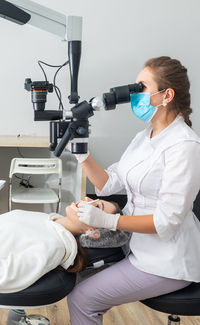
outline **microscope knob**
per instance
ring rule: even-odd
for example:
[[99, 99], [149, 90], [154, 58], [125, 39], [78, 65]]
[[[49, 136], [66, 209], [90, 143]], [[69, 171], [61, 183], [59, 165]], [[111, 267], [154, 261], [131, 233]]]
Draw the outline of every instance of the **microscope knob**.
[[91, 102], [92, 108], [96, 111], [100, 111], [98, 110], [104, 109], [104, 103], [102, 97], [96, 97], [92, 99]]
[[84, 127], [78, 127], [76, 131], [77, 134], [80, 135], [85, 135], [87, 131]]

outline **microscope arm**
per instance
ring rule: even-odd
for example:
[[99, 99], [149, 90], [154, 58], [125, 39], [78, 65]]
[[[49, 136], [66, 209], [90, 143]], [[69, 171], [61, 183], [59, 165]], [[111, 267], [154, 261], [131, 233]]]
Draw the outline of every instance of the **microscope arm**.
[[81, 51], [82, 22], [82, 17], [74, 16], [67, 16], [54, 10], [53, 10], [29, 0], [12, 0], [8, 1], [2, 0], [0, 2], [0, 15], [1, 17], [22, 25], [25, 24], [29, 24], [40, 29], [51, 33], [59, 37], [60, 39], [68, 41], [68, 53], [70, 70], [71, 78], [71, 94], [69, 97], [70, 103], [75, 104], [77, 103], [79, 98], [77, 90], [78, 76], [79, 67], [80, 63]]

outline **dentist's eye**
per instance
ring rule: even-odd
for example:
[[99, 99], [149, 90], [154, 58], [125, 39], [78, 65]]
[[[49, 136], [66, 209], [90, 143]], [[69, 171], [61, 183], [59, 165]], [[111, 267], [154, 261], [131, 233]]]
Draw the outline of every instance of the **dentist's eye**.
[[143, 83], [143, 87], [142, 92], [147, 88]]

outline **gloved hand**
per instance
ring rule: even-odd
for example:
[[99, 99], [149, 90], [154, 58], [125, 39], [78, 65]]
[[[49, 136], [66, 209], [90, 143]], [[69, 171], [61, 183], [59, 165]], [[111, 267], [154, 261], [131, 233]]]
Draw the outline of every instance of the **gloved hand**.
[[120, 214], [109, 214], [96, 207], [95, 207], [87, 202], [80, 202], [78, 205], [79, 210], [78, 214], [79, 218], [80, 221], [90, 226], [97, 228], [104, 228], [112, 230], [116, 230], [117, 229], [117, 225]]
[[[79, 163], [83, 163], [88, 157], [90, 154], [88, 149], [88, 152], [85, 154], [74, 154], [74, 155]], [[66, 149], [70, 151], [71, 153], [71, 143], [69, 142], [66, 147]]]
[[79, 163], [83, 163], [88, 157], [90, 155], [89, 151], [85, 154], [74, 154], [74, 155]]

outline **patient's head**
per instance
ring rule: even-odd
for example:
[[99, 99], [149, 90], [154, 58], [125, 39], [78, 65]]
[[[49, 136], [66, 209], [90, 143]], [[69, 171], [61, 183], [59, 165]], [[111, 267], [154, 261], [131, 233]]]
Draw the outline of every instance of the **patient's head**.
[[[90, 203], [94, 206], [106, 212], [107, 213], [113, 214], [116, 213], [120, 213], [121, 211], [118, 204], [114, 202], [111, 202], [104, 200], [99, 199], [97, 200], [94, 201], [96, 202]], [[66, 212], [67, 216], [70, 216], [70, 209], [72, 209], [77, 212], [78, 212], [77, 204], [76, 203], [72, 203], [71, 205], [66, 208]], [[93, 201], [91, 198], [87, 197], [85, 197], [85, 200], [81, 200], [80, 203], [81, 201], [85, 202], [89, 202]]]
[[[75, 236], [77, 236], [88, 231], [88, 230], [92, 230], [95, 229], [85, 224], [80, 221], [78, 215], [77, 217], [78, 209], [77, 205], [76, 203], [72, 203], [72, 204], [66, 207], [66, 217], [60, 218], [55, 221], [59, 223], [62, 225], [68, 230]], [[117, 203], [113, 202], [109, 202], [104, 200], [99, 200], [91, 204], [100, 209], [108, 213], [120, 213], [120, 209]], [[84, 201], [88, 202], [93, 200], [87, 197], [86, 197]]]
[[[81, 222], [78, 217], [77, 214], [78, 211], [77, 204], [73, 203], [72, 204], [66, 207], [66, 216], [67, 217], [59, 218], [55, 221], [59, 223], [63, 226], [68, 230], [75, 236], [76, 236], [78, 247], [78, 253], [75, 260], [73, 265], [69, 268], [68, 267], [68, 272], [79, 272], [84, 269], [87, 265], [88, 261], [87, 255], [87, 251], [80, 245], [78, 238], [79, 235], [88, 231], [89, 230], [94, 230], [94, 228], [88, 226]], [[103, 210], [108, 213], [121, 213], [121, 211], [117, 203], [113, 202], [109, 202], [104, 200], [99, 200], [91, 204]], [[87, 197], [86, 197], [84, 201], [88, 202], [93, 200]]]

